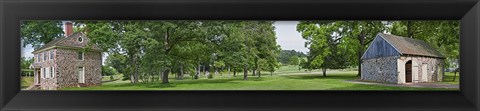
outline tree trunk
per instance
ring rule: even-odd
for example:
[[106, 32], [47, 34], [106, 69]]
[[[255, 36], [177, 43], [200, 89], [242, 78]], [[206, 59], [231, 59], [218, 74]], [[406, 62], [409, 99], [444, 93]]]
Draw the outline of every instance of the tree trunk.
[[138, 66], [137, 59], [134, 55], [134, 83], [138, 83], [139, 81], [139, 75], [138, 72], [139, 74], [138, 70]]
[[453, 83], [455, 81], [457, 73], [457, 71], [454, 72]]
[[262, 77], [261, 76], [261, 72], [262, 71], [258, 70], [258, 78]]
[[411, 21], [407, 21], [407, 37], [409, 38], [413, 38], [412, 25]]
[[180, 65], [180, 67], [179, 74], [177, 79], [182, 80], [184, 75], [183, 69], [183, 65]]
[[244, 65], [244, 80], [248, 80], [248, 72], [247, 65]]
[[198, 67], [199, 68], [195, 67], [195, 74], [193, 78], [196, 79], [198, 79], [200, 72], [200, 67], [201, 67], [199, 63]]
[[359, 40], [360, 44], [360, 48], [359, 48], [357, 53], [359, 54], [357, 54], [358, 60], [358, 71], [357, 76], [361, 76], [361, 69], [362, 71], [361, 67], [362, 59], [361, 59], [364, 52], [364, 48], [365, 44], [364, 45], [365, 39], [364, 41], [365, 37], [366, 36], [362, 33], [364, 32], [361, 32], [357, 39]]
[[162, 80], [163, 85], [164, 84], [168, 84], [169, 83], [168, 78], [169, 73], [169, 69], [165, 69], [163, 72], [163, 73], [162, 77], [163, 75]]
[[326, 77], [326, 72], [327, 68], [322, 68], [323, 76]]
[[233, 70], [233, 76], [236, 77], [236, 70]]
[[228, 75], [230, 78], [230, 66], [228, 66]]
[[258, 62], [257, 64], [258, 61], [256, 57], [254, 60], [254, 68], [252, 70], [252, 76], [256, 76], [256, 71], [258, 67]]
[[273, 72], [271, 72], [271, 76], [273, 76]]
[[203, 66], [203, 76], [207, 75], [206, 74], [206, 66]]

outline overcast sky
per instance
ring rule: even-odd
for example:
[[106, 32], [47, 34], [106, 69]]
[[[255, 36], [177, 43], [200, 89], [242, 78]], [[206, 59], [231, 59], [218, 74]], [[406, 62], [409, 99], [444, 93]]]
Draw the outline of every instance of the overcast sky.
[[[296, 26], [298, 22], [299, 21], [278, 21], [274, 23], [277, 38], [276, 42], [280, 45], [283, 50], [293, 50], [300, 51], [304, 53], [305, 53], [309, 50], [308, 49], [304, 47], [305, 40], [302, 38], [300, 33], [296, 31]], [[32, 49], [31, 45], [27, 45], [26, 49], [22, 47], [21, 56], [24, 57], [33, 57], [33, 54], [30, 52], [33, 52], [33, 47]], [[104, 56], [103, 59], [104, 61], [106, 56]]]
[[278, 21], [274, 23], [274, 25], [276, 28], [275, 30], [277, 38], [277, 44], [279, 44], [281, 46], [282, 50], [293, 50], [300, 51], [304, 53], [308, 52], [308, 49], [304, 47], [305, 42], [306, 40], [302, 38], [300, 33], [296, 31], [296, 26], [298, 23], [298, 21]]

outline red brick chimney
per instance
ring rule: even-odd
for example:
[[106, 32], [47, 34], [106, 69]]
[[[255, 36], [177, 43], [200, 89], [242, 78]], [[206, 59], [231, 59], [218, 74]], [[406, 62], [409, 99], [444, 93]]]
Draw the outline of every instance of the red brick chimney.
[[69, 35], [73, 34], [73, 23], [70, 21], [65, 21], [64, 24], [64, 32], [65, 36], [71, 36]]

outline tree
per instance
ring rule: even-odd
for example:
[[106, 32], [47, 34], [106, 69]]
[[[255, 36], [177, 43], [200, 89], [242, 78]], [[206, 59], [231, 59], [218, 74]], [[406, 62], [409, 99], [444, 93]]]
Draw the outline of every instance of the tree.
[[301, 58], [299, 64], [299, 68], [300, 66], [299, 70], [300, 72], [300, 68], [306, 68], [307, 67], [306, 64], [307, 63], [305, 59], [303, 58]]
[[21, 74], [21, 75], [25, 76], [24, 75], [30, 76], [29, 75], [32, 73], [27, 70], [30, 69], [30, 66], [33, 62], [33, 58], [21, 57], [20, 60], [20, 67], [22, 71]]
[[107, 57], [105, 61], [105, 65], [113, 68], [119, 73], [124, 73], [126, 66], [126, 56], [122, 54], [117, 53], [113, 53]]
[[62, 22], [60, 21], [21, 21], [20, 24], [20, 34], [23, 46], [24, 47], [25, 47], [29, 44], [33, 46], [35, 49], [39, 48], [45, 44], [57, 38], [63, 37]]
[[111, 76], [116, 74], [117, 73], [116, 70], [110, 67], [106, 66], [102, 66], [102, 75], [105, 76]]
[[298, 56], [292, 56], [290, 59], [290, 64], [293, 65], [298, 65], [299, 64], [299, 60]]
[[[297, 31], [301, 32], [303, 37], [307, 40], [306, 46], [310, 45], [309, 50], [310, 48], [309, 56], [307, 61], [307, 65], [311, 68], [322, 68], [325, 73], [326, 68], [333, 67], [337, 67], [339, 68], [348, 66], [355, 63], [358, 64], [359, 69], [357, 77], [361, 75], [361, 57], [364, 51], [367, 46], [373, 39], [375, 35], [386, 30], [384, 24], [380, 21], [301, 21], [297, 26]], [[348, 56], [353, 54], [357, 55], [357, 59], [348, 59]], [[353, 51], [349, 49], [356, 49], [356, 52], [351, 52]], [[347, 62], [345, 58], [349, 60], [355, 62]], [[317, 55], [323, 55], [317, 59]], [[344, 43], [346, 45], [340, 45]], [[338, 63], [342, 63], [340, 66]], [[333, 65], [337, 65], [339, 66], [331, 66]], [[339, 50], [338, 48], [343, 48]], [[347, 49], [346, 47], [351, 48]]]

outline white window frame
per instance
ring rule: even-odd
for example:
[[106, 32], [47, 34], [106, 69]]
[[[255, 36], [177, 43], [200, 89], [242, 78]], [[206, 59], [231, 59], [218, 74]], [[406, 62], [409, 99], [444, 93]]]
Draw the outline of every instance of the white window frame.
[[53, 60], [54, 56], [53, 52], [54, 53], [53, 49], [52, 51], [51, 49], [49, 53], [51, 54], [49, 56], [50, 60]]
[[49, 78], [53, 78], [54, 70], [53, 71], [54, 67], [49, 67]]
[[44, 61], [45, 61], [49, 58], [47, 58], [48, 56], [46, 52], [43, 52], [43, 57], [44, 55], [43, 60]]
[[81, 59], [83, 62], [84, 58], [84, 54], [86, 54], [82, 51], [78, 51], [80, 52], [77, 52], [77, 60], [78, 58], [78, 53], [81, 53], [82, 58]]

